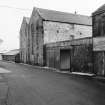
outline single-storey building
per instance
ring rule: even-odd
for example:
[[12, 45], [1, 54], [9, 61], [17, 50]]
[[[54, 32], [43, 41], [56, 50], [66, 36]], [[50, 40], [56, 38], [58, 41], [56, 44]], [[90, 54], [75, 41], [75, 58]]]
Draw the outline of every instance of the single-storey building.
[[20, 50], [18, 49], [14, 49], [16, 50], [12, 50], [2, 54], [2, 59], [6, 61], [11, 61], [19, 63], [20, 61]]

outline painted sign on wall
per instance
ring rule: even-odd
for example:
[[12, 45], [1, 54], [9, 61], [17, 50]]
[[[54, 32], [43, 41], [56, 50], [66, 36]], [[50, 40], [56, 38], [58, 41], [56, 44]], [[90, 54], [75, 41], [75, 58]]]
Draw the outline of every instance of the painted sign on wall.
[[93, 39], [93, 51], [105, 51], [105, 37], [96, 37], [94, 38]]

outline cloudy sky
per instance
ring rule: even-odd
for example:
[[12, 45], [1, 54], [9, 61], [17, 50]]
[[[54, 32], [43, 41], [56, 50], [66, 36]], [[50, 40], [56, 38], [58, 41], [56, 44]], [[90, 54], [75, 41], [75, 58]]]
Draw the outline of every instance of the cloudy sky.
[[31, 13], [32, 13], [32, 9], [34, 6], [37, 7], [42, 8], [55, 10], [60, 11], [74, 13], [76, 10], [78, 14], [79, 14], [91, 16], [91, 13], [95, 11], [98, 8], [105, 3], [105, 0], [0, 0], [0, 39], [3, 39], [0, 42], [0, 52], [3, 51], [19, 48], [19, 32], [23, 16], [30, 17]]

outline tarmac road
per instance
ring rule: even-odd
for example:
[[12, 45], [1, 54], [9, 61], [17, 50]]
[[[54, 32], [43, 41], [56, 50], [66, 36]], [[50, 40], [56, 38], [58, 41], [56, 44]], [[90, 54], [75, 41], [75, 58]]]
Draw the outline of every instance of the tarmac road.
[[105, 84], [88, 78], [85, 78], [75, 77], [71, 75], [66, 74], [62, 74], [55, 72], [50, 71], [36, 68], [36, 67], [26, 65], [9, 63], [0, 61], [0, 67], [5, 69], [5, 70], [9, 71], [8, 73], [4, 73], [2, 74], [4, 79], [5, 79], [4, 84], [5, 82], [8, 86], [8, 88], [5, 100], [6, 101], [6, 105], [105, 105]]

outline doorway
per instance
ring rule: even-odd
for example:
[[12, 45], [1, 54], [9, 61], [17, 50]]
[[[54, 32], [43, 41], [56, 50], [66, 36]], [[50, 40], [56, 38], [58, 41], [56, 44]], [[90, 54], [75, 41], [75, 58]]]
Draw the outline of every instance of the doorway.
[[71, 56], [70, 58], [71, 53], [70, 55], [70, 49], [61, 49], [60, 52], [60, 69], [64, 71], [69, 71], [70, 69], [70, 62]]

